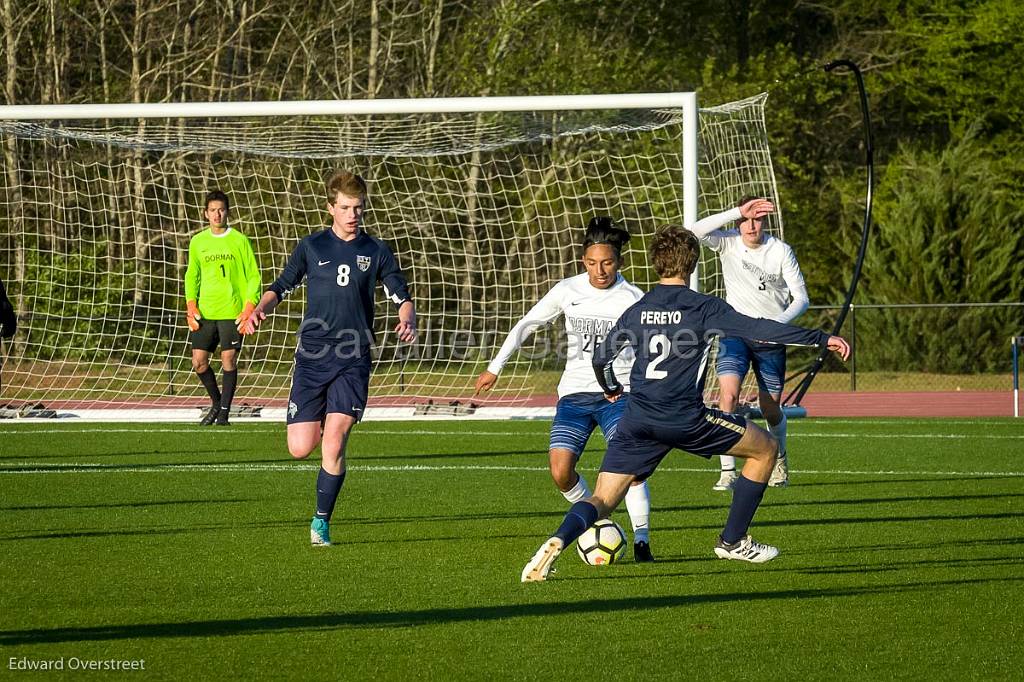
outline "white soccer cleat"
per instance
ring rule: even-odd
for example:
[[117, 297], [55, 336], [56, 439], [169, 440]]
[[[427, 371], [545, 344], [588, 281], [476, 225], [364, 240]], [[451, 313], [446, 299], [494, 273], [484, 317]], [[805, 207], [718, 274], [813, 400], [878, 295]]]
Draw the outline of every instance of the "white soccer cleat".
[[563, 541], [557, 537], [551, 537], [541, 546], [523, 570], [521, 576], [521, 582], [536, 582], [545, 581], [551, 571], [555, 561], [563, 549]]
[[784, 452], [782, 455], [778, 457], [768, 482], [768, 487], [780, 488], [789, 486], [788, 460]]
[[722, 470], [721, 475], [717, 482], [713, 487], [713, 490], [718, 491], [724, 491], [731, 490], [739, 476], [739, 474], [734, 470]]
[[758, 543], [748, 534], [735, 543], [728, 545], [720, 538], [714, 550], [716, 555], [721, 559], [739, 560], [754, 563], [764, 563], [773, 559], [779, 554], [779, 549], [774, 546]]

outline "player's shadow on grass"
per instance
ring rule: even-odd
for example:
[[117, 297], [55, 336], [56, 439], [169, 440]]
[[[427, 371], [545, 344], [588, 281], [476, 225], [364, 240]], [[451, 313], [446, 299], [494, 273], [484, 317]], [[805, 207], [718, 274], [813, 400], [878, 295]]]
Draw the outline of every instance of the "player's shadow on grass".
[[261, 500], [254, 498], [228, 498], [224, 499], [165, 500], [161, 501], [135, 501], [111, 503], [93, 504], [34, 505], [0, 506], [0, 511], [44, 511], [82, 509], [98, 509], [127, 508], [136, 509], [149, 507], [206, 505], [244, 503], [258, 502]]
[[[508, 521], [532, 518], [540, 518], [561, 519], [565, 514], [564, 510], [541, 511], [537, 510], [510, 510], [499, 512], [481, 512], [477, 513], [408, 515], [389, 517], [338, 517], [339, 522], [344, 524], [375, 525], [397, 523], [413, 523], [432, 522], [447, 523], [465, 521]], [[537, 537], [535, 532], [532, 536]]]
[[156, 449], [144, 450], [133, 449], [121, 451], [109, 451], [90, 453], [75, 453], [77, 454], [35, 452], [30, 455], [23, 454], [17, 455], [0, 455], [0, 460], [51, 459], [67, 459], [73, 457], [77, 457], [85, 459], [98, 458], [121, 457], [168, 456], [180, 456], [185, 453], [190, 457], [209, 456], [214, 456], [224, 453], [243, 453], [252, 452], [252, 448], [245, 446], [210, 449], [189, 449], [186, 453], [179, 448]]
[[[192, 524], [185, 526], [135, 526], [131, 528], [111, 529], [84, 529], [71, 531], [26, 533], [0, 537], [0, 542], [28, 540], [48, 540], [55, 539], [68, 540], [86, 538], [97, 538], [112, 537], [192, 535], [192, 534], [212, 532], [237, 532], [238, 525], [234, 523], [222, 524]], [[300, 528], [309, 523], [308, 518], [286, 521], [246, 522], [246, 528], [259, 529], [284, 528]]]
[[939, 559], [919, 559], [899, 561], [806, 567], [798, 569], [791, 569], [792, 572], [808, 575], [835, 575], [890, 572], [908, 570], [917, 570], [924, 567], [933, 568], [955, 568], [959, 569], [978, 568], [986, 566], [1016, 566], [1020, 564], [1020, 557], [1018, 553], [1012, 556], [978, 557], [959, 557]]
[[[759, 517], [756, 522], [756, 527], [820, 526], [833, 525], [883, 523], [945, 521], [965, 521], [1024, 518], [1024, 512], [975, 513], [940, 515], [893, 516], [882, 513], [878, 516], [842, 517], [821, 516], [803, 519], [790, 518], [784, 519], [766, 519]], [[666, 526], [658, 526], [658, 531], [680, 531], [721, 529], [721, 522], [716, 523]]]
[[829, 498], [802, 500], [781, 500], [777, 498], [772, 499], [765, 505], [774, 508], [782, 507], [807, 506], [815, 507], [837, 505], [869, 505], [890, 503], [917, 502], [959, 502], [973, 500], [992, 500], [1004, 498], [1019, 498], [1024, 497], [1024, 492], [1019, 493], [1003, 493], [968, 495], [915, 495], [896, 497], [857, 498], [845, 499], [837, 499]]
[[[677, 595], [572, 601], [549, 601], [544, 603], [403, 610], [389, 612], [365, 611], [311, 615], [271, 616], [249, 618], [61, 628], [40, 628], [0, 631], [0, 646], [89, 641], [111, 641], [131, 639], [236, 637], [264, 633], [283, 633], [291, 631], [319, 631], [350, 628], [404, 628], [487, 621], [502, 621], [515, 618], [544, 618], [554, 616], [635, 612], [666, 608], [683, 608], [715, 603], [748, 605], [752, 603], [810, 599], [826, 599], [923, 592], [929, 593], [937, 589], [1004, 583], [1012, 590], [1012, 584], [1024, 582], [1024, 577], [907, 582], [902, 584], [871, 585], [822, 589], [795, 589], [764, 592], [748, 591], [710, 594]], [[526, 585], [521, 588], [535, 595], [555, 588], [539, 585]]]
[[409, 454], [375, 455], [353, 454], [349, 457], [354, 465], [370, 460], [395, 461], [408, 460], [455, 459], [476, 459], [493, 457], [516, 456], [537, 456], [537, 466], [546, 466], [547, 462], [546, 455], [542, 461], [538, 455], [543, 454], [536, 450], [508, 450], [506, 451], [486, 451], [470, 453], [419, 453]]
[[[30, 463], [22, 465], [4, 465], [0, 471], [4, 472], [63, 473], [79, 473], [85, 471], [109, 471], [130, 473], [134, 471], [143, 471], [156, 469], [179, 470], [188, 470], [193, 467], [195, 471], [201, 471], [205, 467], [242, 466], [256, 464], [272, 464], [291, 463], [293, 459], [277, 457], [264, 459], [194, 461], [150, 462], [111, 464], [95, 464], [88, 462], [82, 462], [64, 465], [57, 464], [41, 467], [36, 464]], [[252, 473], [259, 473], [261, 469], [253, 469]], [[299, 462], [295, 466], [302, 466]]]
[[[1008, 546], [1024, 544], [1024, 537], [994, 537], [990, 538], [976, 538], [957, 540], [935, 540], [929, 539], [916, 543], [903, 541], [885, 544], [871, 544], [857, 545], [844, 543], [840, 546], [827, 547], [828, 554], [839, 554], [850, 553], [859, 554], [865, 552], [904, 552], [921, 551], [932, 553], [941, 548], [953, 548], [959, 550], [966, 548], [987, 547], [997, 548], [1003, 546]], [[787, 555], [810, 555], [817, 558], [823, 549], [816, 548], [812, 550], [800, 551], [801, 550], [787, 551]]]
[[[805, 484], [809, 487], [838, 486], [846, 487], [857, 485], [882, 485], [890, 487], [896, 487], [905, 483], [925, 483], [948, 482], [960, 483], [970, 481], [1004, 480], [1009, 479], [1021, 480], [1021, 474], [1014, 474], [950, 476], [935, 476], [908, 478], [903, 474], [895, 473], [890, 475], [879, 474], [879, 478], [866, 480], [859, 477], [856, 479], [844, 478], [833, 480], [814, 480]], [[807, 478], [816, 478], [818, 474], [808, 474]], [[800, 476], [800, 471], [794, 471], [793, 476]]]

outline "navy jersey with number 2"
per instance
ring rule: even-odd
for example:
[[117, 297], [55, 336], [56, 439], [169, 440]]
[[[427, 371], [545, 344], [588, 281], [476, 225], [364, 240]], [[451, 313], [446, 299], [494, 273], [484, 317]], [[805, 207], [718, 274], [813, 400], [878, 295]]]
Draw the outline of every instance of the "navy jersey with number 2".
[[702, 419], [703, 387], [709, 345], [714, 336], [736, 336], [755, 341], [814, 346], [827, 342], [829, 336], [823, 332], [744, 316], [720, 299], [696, 292], [685, 286], [659, 284], [624, 312], [593, 356], [594, 369], [602, 388], [610, 395], [622, 389], [612, 370], [612, 361], [627, 343], [633, 346], [636, 358], [630, 374], [631, 385], [626, 414], [632, 421], [659, 424], [678, 423]]

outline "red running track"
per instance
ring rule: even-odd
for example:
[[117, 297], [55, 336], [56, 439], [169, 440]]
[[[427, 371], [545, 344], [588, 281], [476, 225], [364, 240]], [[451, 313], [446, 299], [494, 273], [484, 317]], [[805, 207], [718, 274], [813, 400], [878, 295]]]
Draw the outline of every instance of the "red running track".
[[[978, 417], [1013, 416], [1013, 395], [1011, 390], [1000, 391], [924, 392], [809, 392], [801, 403], [810, 417]], [[169, 398], [129, 404], [117, 402], [93, 401], [53, 401], [45, 405], [52, 409], [110, 408], [133, 409], [188, 407], [199, 408], [208, 404], [204, 398]], [[557, 397], [552, 394], [520, 400], [480, 400], [460, 399], [463, 405], [474, 403], [481, 406], [496, 407], [546, 407], [555, 405]], [[371, 396], [369, 407], [405, 406], [426, 403], [426, 398], [414, 399], [386, 396], [376, 398]], [[253, 400], [255, 404], [268, 407], [282, 407], [287, 404], [285, 400]], [[444, 405], [449, 399], [434, 399], [435, 404]], [[250, 402], [244, 398], [235, 401], [237, 406]], [[1024, 415], [1024, 403], [1019, 409]]]

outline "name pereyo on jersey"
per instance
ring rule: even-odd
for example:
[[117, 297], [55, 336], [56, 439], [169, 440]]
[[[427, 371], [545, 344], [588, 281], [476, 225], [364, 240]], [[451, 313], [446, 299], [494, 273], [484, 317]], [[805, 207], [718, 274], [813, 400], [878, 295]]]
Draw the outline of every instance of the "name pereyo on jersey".
[[661, 325], [668, 324], [680, 324], [682, 317], [681, 311], [641, 310], [640, 319], [640, 324], [657, 324]]

